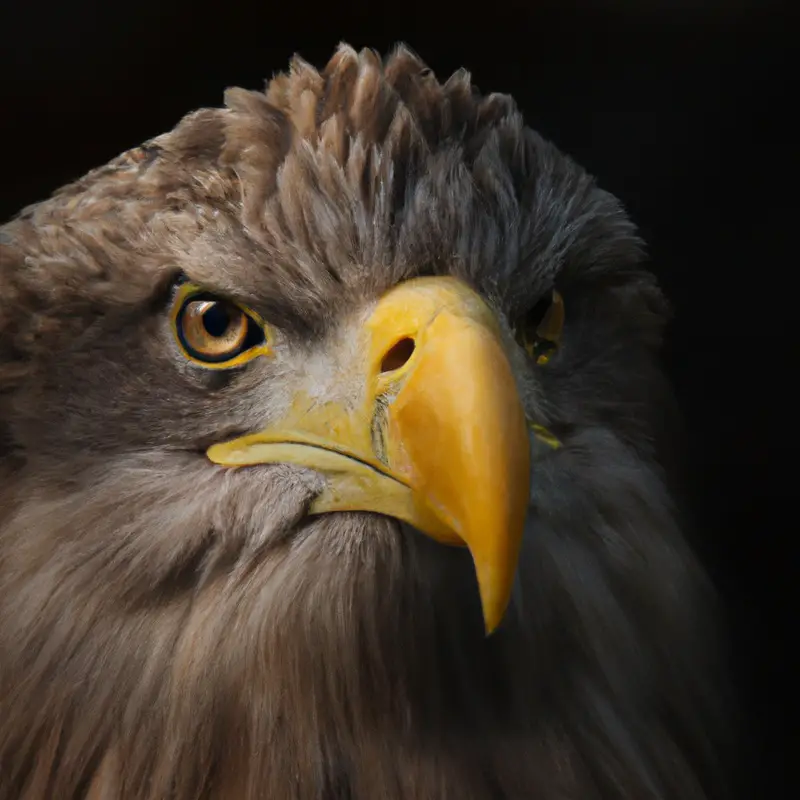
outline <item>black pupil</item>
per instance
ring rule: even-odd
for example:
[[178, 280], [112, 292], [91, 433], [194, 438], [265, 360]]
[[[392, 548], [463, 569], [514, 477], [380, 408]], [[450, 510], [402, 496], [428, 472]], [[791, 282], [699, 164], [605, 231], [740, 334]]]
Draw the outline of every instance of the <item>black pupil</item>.
[[230, 311], [226, 304], [217, 302], [211, 305], [204, 313], [202, 321], [205, 329], [210, 336], [217, 338], [224, 336], [231, 324], [231, 316]]

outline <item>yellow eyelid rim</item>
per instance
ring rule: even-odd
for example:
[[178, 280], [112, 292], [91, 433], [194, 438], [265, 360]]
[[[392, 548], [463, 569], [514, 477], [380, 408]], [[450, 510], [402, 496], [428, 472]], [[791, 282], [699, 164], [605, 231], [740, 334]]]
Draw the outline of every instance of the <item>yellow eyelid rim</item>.
[[[562, 295], [554, 288], [551, 292], [551, 302], [544, 317], [536, 329], [535, 334], [536, 338], [550, 343], [558, 347], [561, 341], [565, 319], [565, 308]], [[536, 341], [527, 341], [527, 337], [523, 335], [521, 344], [528, 355], [534, 357]], [[552, 354], [548, 353], [536, 357], [536, 363], [541, 366], [549, 362]]]
[[170, 318], [174, 339], [181, 353], [188, 361], [205, 369], [217, 370], [233, 368], [244, 364], [259, 356], [267, 356], [272, 355], [272, 338], [270, 328], [260, 315], [247, 307], [223, 297], [219, 298], [232, 303], [261, 328], [264, 334], [264, 342], [249, 349], [229, 360], [218, 362], [207, 362], [197, 359], [188, 352], [182, 343], [178, 328], [178, 317], [185, 303], [194, 295], [209, 294], [219, 297], [216, 292], [198, 284], [187, 282], [179, 287], [173, 298]]

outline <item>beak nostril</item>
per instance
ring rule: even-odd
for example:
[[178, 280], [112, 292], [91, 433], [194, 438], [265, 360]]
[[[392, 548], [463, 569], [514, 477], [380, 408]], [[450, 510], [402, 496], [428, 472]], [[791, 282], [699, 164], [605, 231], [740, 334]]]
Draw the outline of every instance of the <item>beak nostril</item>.
[[395, 371], [405, 365], [411, 357], [415, 348], [415, 343], [413, 338], [409, 337], [404, 337], [395, 343], [388, 351], [385, 355], [381, 363], [381, 372], [384, 373]]

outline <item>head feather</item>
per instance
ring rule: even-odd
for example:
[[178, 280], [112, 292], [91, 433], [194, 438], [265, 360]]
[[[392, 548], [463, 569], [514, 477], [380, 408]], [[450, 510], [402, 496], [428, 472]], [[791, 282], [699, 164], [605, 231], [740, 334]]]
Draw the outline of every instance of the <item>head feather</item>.
[[[323, 315], [332, 291], [375, 292], [417, 272], [454, 272], [498, 297], [512, 317], [521, 314], [558, 278], [563, 283], [591, 280], [638, 280], [652, 298], [658, 293], [640, 268], [640, 241], [617, 200], [597, 187], [584, 171], [527, 127], [510, 96], [477, 93], [463, 69], [441, 84], [410, 49], [400, 46], [382, 63], [376, 53], [342, 45], [321, 73], [298, 58], [262, 92], [230, 89], [223, 109], [206, 109], [189, 114], [174, 130], [124, 154], [19, 215], [2, 229], [0, 244], [0, 331], [3, 343], [0, 382], [26, 370], [22, 360], [46, 338], [46, 327], [69, 326], [69, 318], [109, 303], [139, 302], [165, 271], [179, 265], [184, 253], [213, 249], [216, 240], [235, 238], [246, 257], [260, 269], [265, 265], [296, 289], [294, 298], [313, 319]], [[19, 319], [19, 305], [40, 307], [42, 314]]]

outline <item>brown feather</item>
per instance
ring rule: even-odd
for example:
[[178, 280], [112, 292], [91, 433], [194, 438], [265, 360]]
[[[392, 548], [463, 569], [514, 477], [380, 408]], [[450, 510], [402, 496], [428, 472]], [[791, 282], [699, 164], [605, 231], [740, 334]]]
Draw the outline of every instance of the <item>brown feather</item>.
[[[714, 597], [680, 533], [657, 461], [659, 426], [667, 396], [655, 358], [665, 307], [654, 281], [641, 265], [641, 245], [621, 207], [579, 168], [527, 127], [510, 97], [477, 94], [463, 70], [441, 84], [409, 50], [399, 47], [386, 61], [343, 45], [321, 74], [298, 58], [262, 92], [229, 89], [225, 108], [190, 113], [174, 130], [122, 156], [29, 209], [0, 229], [0, 754], [0, 798], [120, 798], [124, 800], [453, 798], [457, 799], [709, 798], [717, 793]], [[468, 554], [442, 547], [387, 519], [353, 513], [310, 519], [304, 513], [319, 484], [316, 475], [282, 466], [225, 473], [202, 456], [208, 444], [259, 427], [285, 407], [301, 365], [331, 356], [342, 320], [406, 277], [432, 273], [459, 275], [485, 293], [508, 332], [556, 281], [570, 308], [563, 358], [535, 380], [517, 355], [527, 409], [562, 433], [566, 446], [534, 473], [531, 510], [515, 605], [499, 634], [485, 640]], [[199, 376], [175, 355], [163, 313], [170, 281], [180, 272], [252, 306], [275, 326], [284, 357], [222, 380]]]

